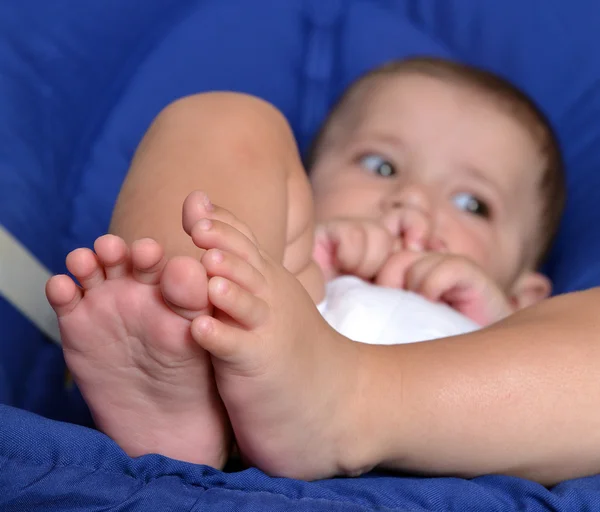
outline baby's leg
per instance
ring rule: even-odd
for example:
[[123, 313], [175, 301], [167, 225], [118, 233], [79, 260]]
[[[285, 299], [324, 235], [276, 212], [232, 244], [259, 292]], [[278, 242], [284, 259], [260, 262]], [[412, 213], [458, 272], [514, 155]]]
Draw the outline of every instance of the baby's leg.
[[[189, 271], [203, 267], [209, 276], [208, 296], [215, 309], [214, 316], [199, 316], [192, 322], [192, 335], [199, 345], [211, 353], [219, 392], [226, 406], [242, 454], [248, 462], [273, 475], [311, 479], [339, 474], [358, 473], [367, 469], [342, 447], [356, 444], [350, 424], [353, 418], [360, 363], [360, 344], [348, 340], [336, 332], [324, 321], [307, 292], [298, 279], [260, 248], [253, 233], [229, 212], [213, 205], [189, 231], [194, 243], [206, 250], [200, 262], [187, 257]], [[183, 285], [193, 288], [192, 282]]]
[[[195, 315], [212, 313], [207, 299], [206, 275], [202, 267], [189, 267], [181, 258], [169, 261], [163, 278], [160, 271], [144, 272], [150, 254], [163, 248], [168, 256], [202, 256], [181, 227], [181, 203], [191, 189], [203, 188], [246, 218], [261, 239], [261, 244], [278, 262], [285, 258], [288, 269], [305, 281], [317, 300], [323, 285], [310, 259], [312, 236], [310, 191], [285, 119], [272, 107], [256, 98], [234, 94], [207, 94], [181, 100], [165, 109], [156, 119], [138, 149], [114, 211], [111, 230], [129, 244], [148, 236], [161, 243], [135, 242], [132, 262], [121, 239], [111, 238], [98, 241], [97, 255], [82, 250], [69, 257], [69, 268], [83, 286], [83, 294], [67, 276], [56, 277], [48, 285], [48, 297], [58, 314], [67, 361], [99, 425], [131, 455], [158, 452], [175, 458], [221, 466], [229, 444], [229, 424], [217, 394], [207, 353], [190, 343], [189, 326]], [[187, 200], [184, 223], [193, 223], [195, 216], [203, 214], [204, 194], [191, 194]], [[107, 240], [118, 248], [106, 249]]]
[[[67, 268], [81, 282], [82, 290], [67, 275], [55, 276], [47, 284], [47, 296], [58, 317], [66, 361], [90, 408], [98, 427], [111, 437], [131, 456], [157, 452], [178, 459], [222, 467], [229, 453], [229, 429], [222, 403], [217, 395], [211, 365], [206, 353], [190, 337], [190, 319], [209, 311], [206, 274], [202, 266], [191, 269], [181, 265], [182, 261], [175, 258], [169, 262], [169, 275], [162, 277], [165, 261], [161, 247], [151, 239], [139, 240], [129, 249], [121, 238], [107, 234], [95, 242], [95, 253], [87, 249], [74, 250], [67, 258]], [[176, 285], [187, 280], [194, 281], [194, 287], [183, 289]]]
[[[150, 131], [147, 138], [154, 144], [142, 145], [120, 198], [137, 208], [116, 208], [113, 225], [127, 241], [148, 234], [167, 244], [167, 253], [200, 255], [186, 260], [190, 274], [204, 267], [210, 278], [207, 294], [216, 307], [214, 324], [201, 322], [212, 317], [205, 315], [197, 318], [192, 333], [199, 345], [211, 352], [216, 380], [242, 452], [248, 461], [273, 474], [309, 478], [362, 470], [336, 452], [344, 436], [346, 412], [343, 407], [346, 395], [353, 392], [356, 374], [335, 372], [335, 365], [343, 360], [357, 361], [355, 343], [348, 343], [323, 321], [313, 303], [323, 296], [323, 280], [312, 260], [313, 227], [311, 193], [289, 128], [281, 114], [263, 102], [246, 96], [217, 94], [192, 97], [169, 108]], [[169, 211], [193, 188], [205, 190], [212, 201], [229, 210], [223, 219], [218, 216], [226, 210], [212, 207], [205, 193], [190, 193], [184, 204], [184, 228], [193, 235], [194, 244], [181, 238], [176, 216], [157, 216], [156, 212]], [[236, 237], [225, 234], [216, 240], [209, 239], [216, 231], [202, 231], [203, 220], [212, 219], [217, 227], [232, 227], [234, 233], [245, 232], [252, 243], [239, 245]], [[248, 280], [258, 272], [262, 287], [255, 288]], [[179, 289], [194, 288], [193, 280], [179, 283]], [[255, 267], [241, 264], [252, 254]], [[164, 279], [170, 278], [170, 268], [165, 268]], [[167, 163], [176, 162], [178, 173]], [[224, 325], [232, 328], [226, 332], [219, 331]]]
[[[253, 230], [262, 249], [302, 280], [315, 300], [320, 300], [323, 293], [322, 277], [312, 262], [312, 247], [314, 234], [312, 193], [290, 128], [282, 114], [268, 103], [248, 95], [232, 93], [209, 93], [184, 98], [167, 107], [154, 122], [139, 147], [119, 196], [111, 224], [111, 232], [120, 236], [128, 243], [142, 237], [152, 237], [164, 246], [167, 257], [174, 255], [201, 256], [203, 251], [197, 249], [181, 229], [181, 206], [190, 192], [201, 189], [215, 203], [229, 210]], [[185, 222], [191, 222], [203, 215], [203, 195], [188, 197]]]

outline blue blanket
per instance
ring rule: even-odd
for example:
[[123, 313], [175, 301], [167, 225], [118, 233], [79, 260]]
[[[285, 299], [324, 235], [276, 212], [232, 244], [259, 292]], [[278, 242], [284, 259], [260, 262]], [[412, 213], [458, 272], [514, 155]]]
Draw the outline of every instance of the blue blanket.
[[600, 477], [582, 479], [561, 484], [550, 491], [539, 485], [525, 480], [502, 476], [489, 476], [468, 480], [453, 478], [432, 479], [373, 474], [357, 479], [334, 479], [310, 483], [278, 478], [271, 478], [254, 469], [225, 473], [207, 467], [178, 462], [154, 454], [132, 460], [105, 436], [93, 430], [52, 421], [18, 410], [0, 406], [0, 422], [3, 426], [0, 436], [0, 508], [3, 512], [42, 510], [46, 512], [74, 512], [95, 510], [161, 512], [174, 510], [197, 511], [207, 510], [229, 512], [233, 510], [261, 511], [333, 511], [356, 512], [374, 509], [417, 512], [434, 511], [531, 511], [556, 510], [565, 511], [599, 510], [600, 506]]

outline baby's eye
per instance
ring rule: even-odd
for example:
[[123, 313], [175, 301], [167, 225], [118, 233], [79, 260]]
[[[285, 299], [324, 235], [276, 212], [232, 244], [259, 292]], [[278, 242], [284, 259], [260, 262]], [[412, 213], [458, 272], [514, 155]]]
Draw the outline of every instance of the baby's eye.
[[371, 172], [380, 176], [384, 177], [388, 177], [392, 176], [396, 174], [396, 170], [393, 164], [382, 157], [378, 155], [374, 154], [369, 154], [360, 158], [359, 162], [362, 167]]
[[454, 204], [461, 210], [486, 218], [490, 218], [490, 209], [487, 204], [473, 195], [468, 193], [459, 193], [453, 197]]

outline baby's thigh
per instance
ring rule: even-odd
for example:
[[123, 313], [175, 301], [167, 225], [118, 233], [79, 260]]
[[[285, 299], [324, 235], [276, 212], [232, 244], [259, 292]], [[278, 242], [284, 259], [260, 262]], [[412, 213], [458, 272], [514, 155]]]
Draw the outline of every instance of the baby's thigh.
[[214, 92], [200, 94], [180, 99], [168, 106], [156, 117], [137, 150], [119, 195], [111, 223], [111, 231], [129, 242], [141, 237], [150, 236], [163, 244], [167, 255], [197, 255], [197, 250], [181, 228], [182, 206], [186, 197], [194, 190], [202, 190], [216, 204], [230, 211], [254, 233], [261, 248], [277, 261], [282, 262], [286, 245], [293, 242], [306, 227], [308, 187], [294, 138], [286, 119], [275, 107], [256, 97], [237, 93]]
[[286, 242], [284, 250], [283, 263], [286, 269], [297, 277], [316, 304], [323, 299], [325, 291], [325, 283], [323, 273], [313, 258], [315, 231], [314, 206], [311, 187], [304, 171], [290, 175], [288, 182], [288, 216], [286, 232]]

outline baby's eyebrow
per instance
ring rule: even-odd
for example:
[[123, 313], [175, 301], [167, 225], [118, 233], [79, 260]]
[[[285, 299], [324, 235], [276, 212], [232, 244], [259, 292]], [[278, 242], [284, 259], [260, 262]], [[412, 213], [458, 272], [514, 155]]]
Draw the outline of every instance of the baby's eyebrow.
[[355, 135], [355, 138], [360, 141], [366, 141], [381, 142], [387, 145], [395, 147], [404, 147], [404, 142], [401, 138], [396, 135], [388, 133], [380, 132], [362, 132], [358, 130]]
[[490, 178], [488, 174], [477, 168], [469, 165], [467, 165], [462, 167], [463, 171], [471, 178], [476, 180], [480, 182], [489, 188], [493, 190], [503, 198], [506, 198], [507, 194], [503, 187], [496, 181]]

